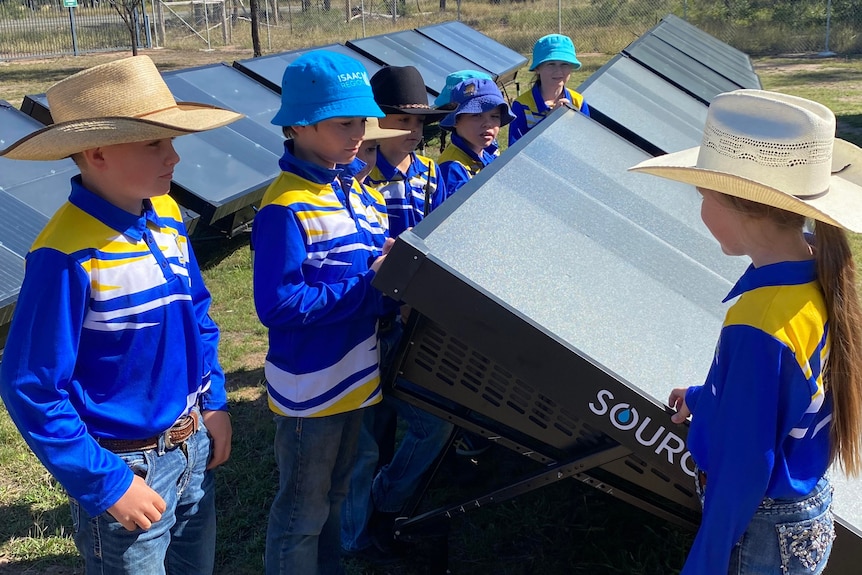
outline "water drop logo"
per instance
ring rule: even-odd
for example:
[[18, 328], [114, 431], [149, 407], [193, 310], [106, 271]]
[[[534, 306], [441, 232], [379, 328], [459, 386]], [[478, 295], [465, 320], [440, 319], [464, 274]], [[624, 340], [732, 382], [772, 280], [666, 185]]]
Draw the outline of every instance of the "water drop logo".
[[636, 409], [631, 407], [629, 403], [620, 403], [613, 407], [610, 412], [611, 421], [616, 428], [623, 430], [631, 430], [637, 426], [639, 419], [639, 415]]
[[630, 408], [619, 412], [616, 417], [618, 423], [624, 425], [630, 422], [632, 418], [632, 411]]

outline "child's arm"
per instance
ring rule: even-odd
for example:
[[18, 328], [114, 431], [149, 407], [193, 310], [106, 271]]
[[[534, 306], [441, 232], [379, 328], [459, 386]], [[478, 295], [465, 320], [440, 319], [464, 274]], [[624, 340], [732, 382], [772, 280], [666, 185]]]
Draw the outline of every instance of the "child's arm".
[[[368, 246], [350, 246], [351, 250], [361, 250], [362, 270], [325, 281], [307, 282], [302, 267], [309, 255], [302, 227], [294, 211], [278, 205], [270, 205], [261, 209], [256, 216], [252, 234], [255, 248], [254, 273], [254, 291], [255, 307], [262, 324], [268, 327], [300, 327], [312, 324], [319, 325], [333, 324], [363, 316], [382, 316], [386, 311], [381, 292], [371, 286], [374, 273], [369, 264], [382, 253]], [[330, 266], [333, 274], [338, 273], [339, 266]]]
[[126, 493], [132, 483], [133, 473], [118, 456], [102, 448], [89, 433], [67, 392], [76, 364], [80, 335], [89, 298], [90, 278], [72, 258], [52, 249], [42, 248], [28, 254], [25, 274], [0, 369], [0, 393], [11, 417], [34, 454], [73, 498], [77, 500], [92, 517], [103, 513]]
[[212, 469], [227, 461], [231, 451], [232, 428], [228, 412], [228, 404], [225, 386], [225, 376], [218, 359], [219, 328], [208, 314], [211, 303], [211, 296], [206, 288], [194, 253], [189, 242], [189, 263], [188, 268], [191, 285], [192, 299], [198, 324], [203, 349], [204, 365], [204, 377], [209, 379], [209, 386], [201, 396], [201, 407], [204, 423], [211, 438], [212, 454], [207, 468]]
[[683, 570], [682, 575], [723, 575], [727, 573], [732, 548], [746, 530], [757, 507], [765, 496], [774, 464], [778, 423], [779, 379], [782, 356], [786, 349], [780, 342], [757, 329], [744, 325], [727, 327], [722, 332], [718, 353], [719, 361], [715, 364], [697, 402], [696, 422], [700, 417], [707, 424], [699, 433], [707, 443], [708, 463], [703, 520]]
[[525, 109], [526, 109], [524, 105], [516, 100], [512, 102], [511, 109], [516, 118], [509, 125], [508, 146], [511, 146], [527, 132]]

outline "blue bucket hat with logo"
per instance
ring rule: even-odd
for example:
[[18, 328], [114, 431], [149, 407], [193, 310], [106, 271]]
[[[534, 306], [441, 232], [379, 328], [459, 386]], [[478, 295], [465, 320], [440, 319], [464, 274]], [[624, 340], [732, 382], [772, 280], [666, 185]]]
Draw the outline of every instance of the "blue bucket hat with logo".
[[549, 61], [560, 61], [569, 63], [573, 65], [575, 69], [579, 69], [581, 64], [577, 58], [574, 46], [570, 38], [567, 36], [559, 34], [551, 34], [543, 37], [536, 41], [533, 49], [532, 62], [529, 71], [533, 71], [540, 65]]
[[286, 67], [283, 75], [281, 107], [272, 120], [272, 124], [281, 126], [312, 125], [331, 118], [344, 117], [384, 117], [385, 115], [375, 102], [367, 71], [359, 61], [342, 54], [324, 50], [316, 50], [303, 55]]
[[439, 108], [446, 106], [452, 103], [451, 97], [453, 88], [458, 84], [466, 80], [474, 78], [492, 80], [493, 78], [486, 73], [473, 70], [461, 70], [449, 74], [446, 78], [445, 85], [435, 100], [433, 105]]
[[472, 78], [457, 84], [452, 91], [452, 102], [458, 106], [439, 123], [441, 127], [449, 129], [454, 128], [457, 116], [465, 113], [472, 114], [484, 113], [499, 107], [501, 115], [501, 127], [511, 123], [515, 118], [508, 104], [493, 80]]

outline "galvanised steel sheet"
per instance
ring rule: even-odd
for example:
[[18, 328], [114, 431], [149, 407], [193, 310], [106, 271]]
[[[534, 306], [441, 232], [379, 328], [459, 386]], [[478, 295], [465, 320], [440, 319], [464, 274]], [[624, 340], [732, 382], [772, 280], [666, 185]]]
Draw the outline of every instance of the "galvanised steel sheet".
[[595, 118], [653, 155], [680, 150], [699, 145], [707, 112], [707, 105], [625, 56], [617, 55], [580, 85], [578, 89], [585, 97]]

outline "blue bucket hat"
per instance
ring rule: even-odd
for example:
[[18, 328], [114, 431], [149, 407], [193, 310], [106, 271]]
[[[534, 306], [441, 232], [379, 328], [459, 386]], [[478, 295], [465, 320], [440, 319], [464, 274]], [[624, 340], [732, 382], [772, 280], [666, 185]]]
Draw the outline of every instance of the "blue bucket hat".
[[303, 55], [287, 66], [283, 74], [281, 106], [271, 123], [281, 126], [312, 125], [331, 118], [344, 117], [384, 117], [385, 115], [375, 102], [367, 71], [359, 61], [342, 54], [324, 50], [314, 50]]
[[446, 78], [445, 85], [435, 100], [433, 105], [439, 108], [453, 103], [451, 98], [453, 88], [458, 84], [466, 80], [474, 78], [492, 80], [493, 78], [486, 73], [473, 70], [461, 70], [449, 74]]
[[457, 116], [465, 113], [480, 114], [501, 106], [501, 127], [511, 123], [515, 118], [496, 84], [492, 80], [471, 78], [458, 84], [452, 89], [452, 102], [458, 106], [439, 123], [441, 127], [450, 129], [454, 128]]
[[574, 46], [571, 40], [568, 36], [557, 34], [551, 34], [543, 37], [536, 41], [533, 50], [531, 66], [528, 71], [533, 71], [540, 65], [549, 61], [561, 61], [569, 63], [573, 65], [575, 69], [579, 69], [581, 64], [577, 58]]

